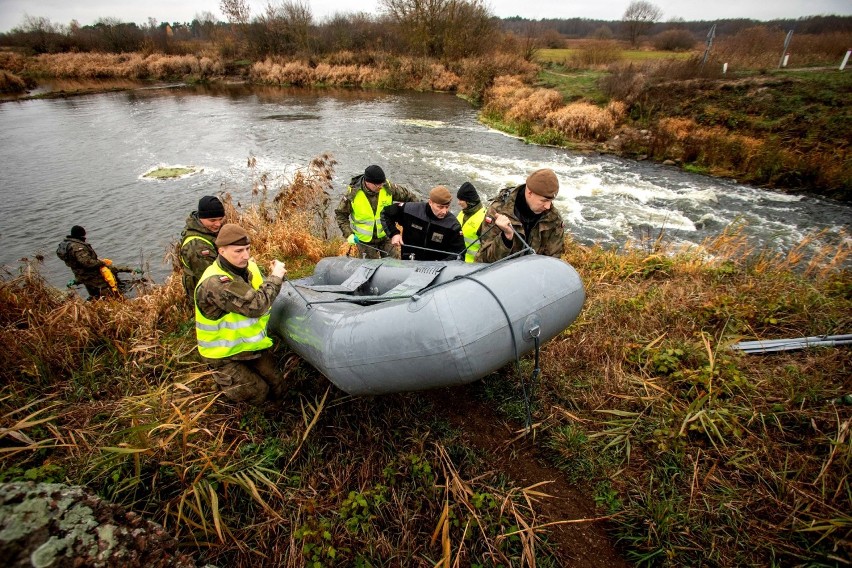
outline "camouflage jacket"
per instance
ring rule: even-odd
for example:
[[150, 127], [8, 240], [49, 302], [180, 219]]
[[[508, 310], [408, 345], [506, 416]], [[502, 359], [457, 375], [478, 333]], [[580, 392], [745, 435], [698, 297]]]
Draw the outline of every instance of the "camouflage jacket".
[[[282, 286], [282, 279], [276, 276], [270, 275], [265, 277], [260, 287], [256, 290], [245, 279], [233, 272], [228, 263], [219, 260], [219, 265], [230, 275], [209, 277], [200, 283], [195, 293], [196, 303], [198, 308], [204, 316], [210, 319], [219, 319], [227, 313], [232, 312], [248, 317], [261, 317], [270, 309]], [[261, 355], [257, 352], [245, 352], [230, 358], [234, 360], [245, 359], [252, 359]], [[204, 358], [209, 362], [214, 360]]]
[[56, 254], [72, 271], [77, 283], [96, 288], [109, 288], [100, 271], [101, 267], [105, 265], [103, 261], [98, 258], [92, 246], [83, 239], [67, 236], [59, 245]]
[[217, 257], [217, 249], [214, 245], [217, 234], [210, 231], [201, 223], [195, 211], [187, 217], [185, 227], [181, 233], [180, 260], [183, 272], [182, 281], [188, 296], [192, 298], [198, 280], [209, 265], [213, 263]]
[[[486, 216], [494, 219], [498, 213], [505, 215], [510, 219], [515, 232], [521, 235], [537, 254], [557, 257], [561, 257], [564, 250], [564, 225], [561, 217], [555, 206], [544, 212], [536, 224], [532, 227], [531, 234], [525, 236], [523, 225], [519, 219], [515, 209], [516, 199], [522, 199], [526, 186], [523, 184], [517, 187], [504, 189], [490, 205]], [[481, 247], [476, 256], [476, 261], [490, 263], [498, 260], [523, 249], [520, 239], [513, 238], [509, 248], [504, 241], [502, 232], [493, 224], [484, 226]]]
[[[352, 211], [352, 201], [359, 190], [363, 191], [375, 211], [378, 199], [378, 192], [374, 193], [363, 187], [363, 174], [352, 178], [335, 211], [335, 218], [344, 238], [346, 238], [353, 233], [350, 223], [350, 218]], [[384, 185], [385, 189], [390, 193], [394, 202], [411, 202], [418, 201], [418, 197], [415, 193], [403, 186], [386, 181]]]

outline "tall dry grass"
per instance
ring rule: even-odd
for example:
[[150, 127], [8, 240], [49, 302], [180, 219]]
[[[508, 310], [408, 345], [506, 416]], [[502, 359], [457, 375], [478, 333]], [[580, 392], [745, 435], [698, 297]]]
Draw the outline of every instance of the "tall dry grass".
[[605, 109], [583, 101], [565, 104], [562, 96], [557, 90], [528, 87], [518, 76], [503, 76], [496, 79], [493, 86], [486, 93], [483, 115], [497, 121], [509, 125], [526, 135], [534, 136], [548, 129], [567, 140], [605, 140], [614, 132], [617, 122], [622, 120], [626, 111], [626, 106], [619, 102], [612, 102]]
[[620, 539], [629, 548], [628, 557], [644, 566], [712, 565], [731, 566], [797, 565], [802, 562], [830, 565], [849, 556], [852, 527], [849, 472], [852, 465], [852, 407], [840, 398], [849, 392], [852, 353], [844, 347], [764, 355], [744, 355], [729, 348], [736, 341], [845, 333], [852, 328], [849, 264], [852, 245], [849, 235], [816, 234], [804, 239], [800, 248], [784, 253], [754, 249], [738, 225], [697, 247], [678, 250], [660, 241], [632, 243], [619, 253], [569, 242], [565, 258], [580, 271], [589, 297], [580, 318], [565, 335], [547, 345], [542, 356], [541, 434], [553, 460], [573, 480], [594, 480], [596, 500], [616, 517]]
[[595, 105], [584, 102], [574, 102], [548, 113], [544, 121], [545, 126], [553, 129], [571, 139], [603, 141], [609, 138], [613, 133], [617, 124], [624, 116], [624, 103], [611, 102], [605, 110]]
[[[734, 133], [720, 126], [708, 127], [699, 125], [689, 118], [663, 118], [657, 124], [651, 146], [654, 157], [662, 160], [671, 159], [712, 167], [716, 173], [723, 175], [732, 175], [736, 173], [753, 169], [756, 161], [765, 150], [765, 141], [753, 137]], [[787, 156], [785, 161], [789, 163], [791, 156]]]
[[277, 58], [269, 58], [252, 66], [250, 72], [251, 80], [258, 83], [267, 84], [301, 86], [317, 85], [339, 87], [383, 87], [441, 91], [457, 91], [462, 84], [459, 76], [442, 64], [427, 59], [407, 57], [385, 58], [370, 65], [349, 64], [350, 57], [334, 57], [334, 61], [343, 61], [348, 63], [322, 62], [314, 65], [304, 61], [296, 61]]
[[63, 53], [59, 54], [43, 54], [26, 61], [24, 71], [35, 76], [80, 79], [155, 79], [160, 80], [191, 75], [201, 78], [207, 78], [224, 74], [224, 66], [221, 60], [205, 56], [187, 55], [169, 55], [155, 54], [145, 55], [140, 53], [122, 54], [92, 53]]

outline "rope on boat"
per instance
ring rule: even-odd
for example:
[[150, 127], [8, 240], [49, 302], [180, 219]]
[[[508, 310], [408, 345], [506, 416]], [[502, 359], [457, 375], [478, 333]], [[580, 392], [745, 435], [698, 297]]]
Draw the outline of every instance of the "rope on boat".
[[497, 295], [485, 283], [473, 278], [469, 275], [462, 275], [453, 280], [464, 279], [477, 283], [488, 291], [495, 300], [503, 313], [507, 323], [510, 334], [515, 357], [515, 364], [517, 373], [520, 378], [525, 408], [525, 428], [528, 433], [532, 427], [531, 406], [531, 399], [536, 380], [540, 371], [539, 362], [539, 336], [537, 332], [533, 336], [535, 343], [535, 368], [530, 379], [530, 388], [528, 393], [526, 382], [520, 368], [520, 354], [518, 350], [517, 342], [510, 315]]

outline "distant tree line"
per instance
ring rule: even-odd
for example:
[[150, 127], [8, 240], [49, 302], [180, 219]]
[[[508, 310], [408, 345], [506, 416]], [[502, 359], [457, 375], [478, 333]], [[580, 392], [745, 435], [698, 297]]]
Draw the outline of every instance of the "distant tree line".
[[[722, 19], [710, 21], [686, 21], [679, 19], [664, 22], [656, 20], [646, 31], [646, 35], [652, 36], [671, 29], [682, 29], [702, 37], [715, 23], [717, 36], [735, 35], [742, 30], [759, 26], [765, 26], [787, 30], [793, 30], [798, 34], [818, 34], [836, 32], [848, 32], [852, 26], [852, 16], [831, 16], [814, 16], [797, 19], [779, 19], [764, 21], [749, 19]], [[602, 39], [618, 37], [630, 39], [623, 20], [600, 20], [580, 18], [531, 20], [515, 16], [501, 20], [502, 30], [519, 34], [525, 34], [532, 25], [542, 30], [551, 29], [566, 39], [595, 38], [600, 40], [601, 33], [610, 36]]]

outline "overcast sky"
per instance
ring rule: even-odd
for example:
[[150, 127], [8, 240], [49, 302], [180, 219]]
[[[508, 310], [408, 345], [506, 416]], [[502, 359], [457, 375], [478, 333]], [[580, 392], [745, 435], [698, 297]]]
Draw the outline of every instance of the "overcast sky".
[[[0, 33], [22, 24], [25, 13], [34, 17], [46, 17], [54, 23], [67, 24], [74, 18], [82, 25], [93, 24], [100, 18], [116, 18], [124, 22], [147, 23], [150, 16], [160, 22], [190, 22], [197, 15], [209, 11], [217, 19], [224, 19], [219, 10], [219, 0], [0, 0]], [[689, 20], [711, 20], [733, 18], [749, 18], [759, 20], [768, 20], [782, 18], [796, 18], [813, 15], [852, 15], [852, 0], [776, 0], [769, 2], [762, 0], [650, 0], [663, 11], [663, 21], [678, 18]], [[525, 0], [489, 0], [488, 4], [497, 17], [521, 16], [529, 19], [578, 17], [592, 19], [619, 20], [630, 0]], [[363, 12], [375, 13], [379, 11], [379, 0], [307, 0], [317, 21], [336, 12]], [[265, 0], [248, 0], [253, 15], [259, 14], [269, 2]], [[280, 4], [282, 0], [270, 0], [274, 4]]]

